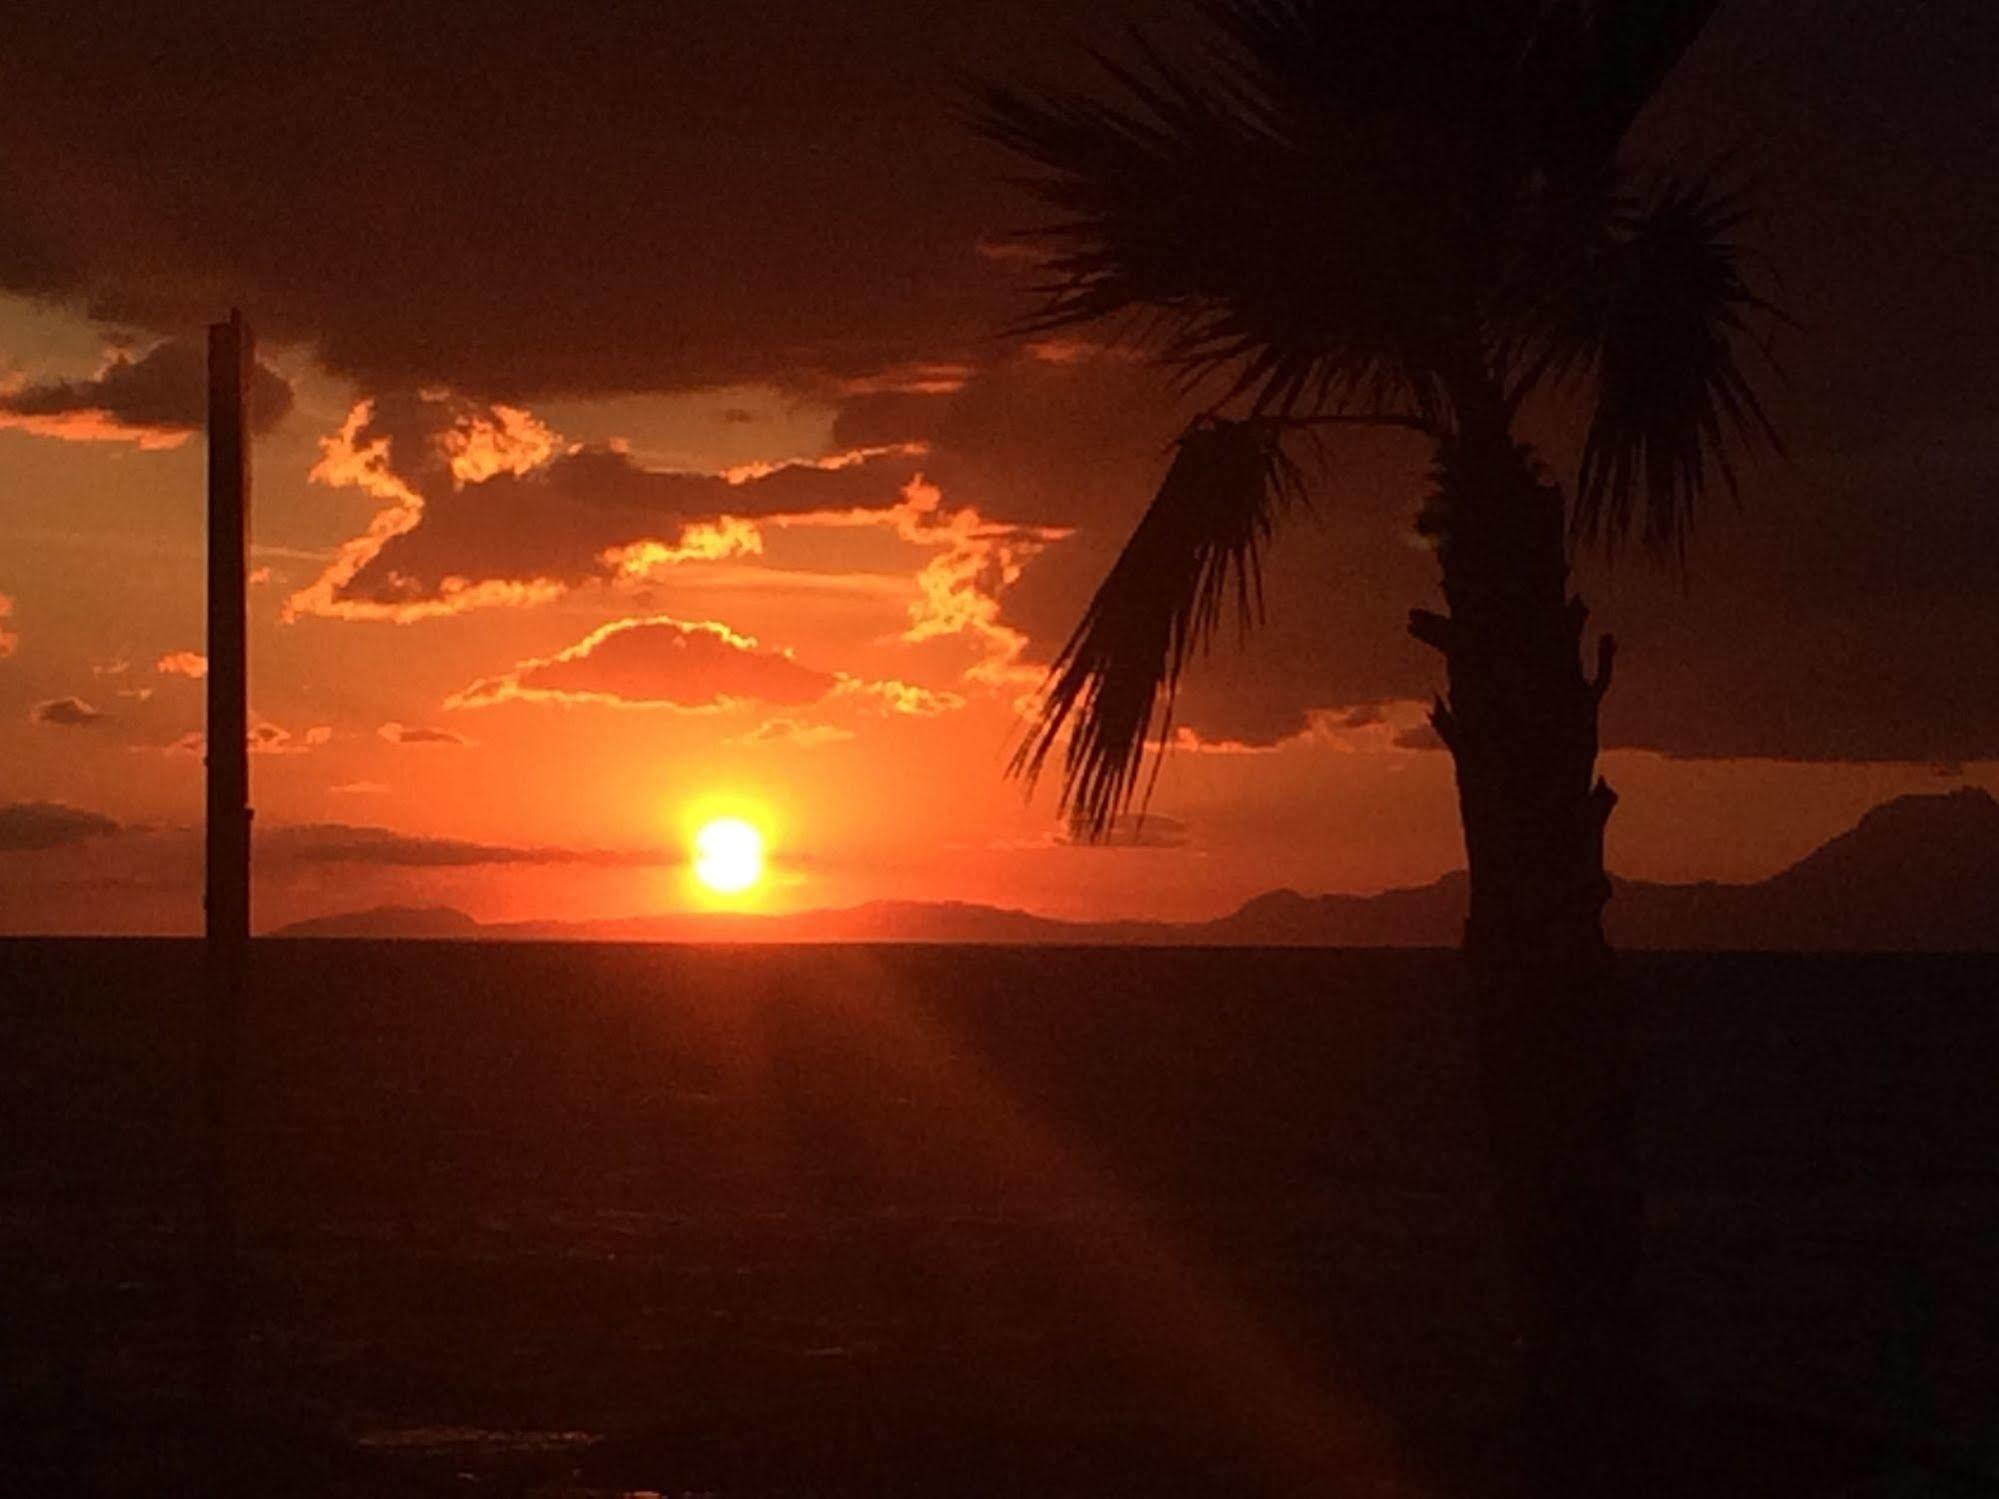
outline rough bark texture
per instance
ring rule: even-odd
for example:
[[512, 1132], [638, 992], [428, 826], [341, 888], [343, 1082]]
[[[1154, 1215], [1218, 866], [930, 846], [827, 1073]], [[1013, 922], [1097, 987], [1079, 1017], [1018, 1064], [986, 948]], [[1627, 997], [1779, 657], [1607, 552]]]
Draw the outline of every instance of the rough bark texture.
[[1603, 833], [1615, 796], [1595, 774], [1598, 705], [1609, 680], [1612, 642], [1602, 639], [1593, 680], [1580, 665], [1586, 609], [1568, 593], [1563, 499], [1500, 427], [1444, 444], [1425, 524], [1437, 546], [1449, 615], [1415, 611], [1410, 630], [1445, 655], [1449, 685], [1432, 718], [1456, 765], [1472, 892], [1463, 943], [1476, 1000], [1481, 1081], [1524, 1361], [1524, 1431], [1537, 1494], [1631, 1493], [1642, 1463], [1635, 1424], [1645, 1402], [1636, 1284], [1643, 1210], [1636, 1162], [1628, 1021], [1601, 921], [1610, 890], [1603, 863]]

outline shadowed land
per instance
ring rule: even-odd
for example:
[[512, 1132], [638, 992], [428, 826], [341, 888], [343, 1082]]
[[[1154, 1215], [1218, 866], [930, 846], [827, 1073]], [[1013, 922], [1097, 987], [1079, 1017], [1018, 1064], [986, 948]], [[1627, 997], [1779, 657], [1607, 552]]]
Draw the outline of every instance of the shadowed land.
[[[1349, 1471], [1408, 1493], [1499, 1493], [1507, 1377], [1497, 1249], [1452, 957], [1433, 953], [848, 948], [757, 950], [297, 942], [259, 947], [241, 1136], [248, 1305], [245, 1369], [263, 1494], [684, 1490], [756, 1494], [1295, 1493]], [[1670, 1450], [1693, 1473], [1683, 1492], [1972, 1494], [1999, 1465], [1999, 1323], [1985, 1279], [1999, 1220], [1999, 1102], [1988, 1077], [1999, 1029], [1991, 958], [1654, 957], [1625, 959], [1641, 997], [1651, 1241], [1645, 1284], [1675, 1394]], [[175, 1492], [175, 1405], [193, 1368], [192, 1068], [200, 951], [190, 942], [0, 944], [5, 1055], [4, 1377], [21, 1481], [81, 1493]]]

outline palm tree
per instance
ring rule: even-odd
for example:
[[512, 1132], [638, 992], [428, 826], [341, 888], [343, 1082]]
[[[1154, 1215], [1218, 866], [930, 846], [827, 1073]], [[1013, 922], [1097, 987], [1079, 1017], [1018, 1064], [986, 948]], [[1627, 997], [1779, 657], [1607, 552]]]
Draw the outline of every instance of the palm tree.
[[[1603, 834], [1616, 797], [1596, 773], [1599, 704], [1611, 680], [1612, 640], [1598, 640], [1593, 674], [1581, 664], [1587, 610], [1567, 587], [1571, 548], [1639, 537], [1649, 550], [1681, 553], [1696, 501], [1718, 481], [1733, 489], [1729, 443], [1775, 438], [1739, 358], [1751, 321], [1766, 312], [1730, 239], [1743, 211], [1710, 171], [1682, 177], [1622, 160], [1631, 123], [1703, 26], [1716, 0], [1198, 0], [1209, 42], [1190, 64], [1135, 38], [1136, 63], [1102, 57], [1103, 93], [981, 85], [974, 124], [1017, 157], [1053, 222], [1029, 232], [1047, 272], [1031, 331], [1094, 326], [1136, 339], [1214, 403], [1181, 436], [1160, 489], [1051, 670], [1038, 723], [1014, 762], [1030, 782], [1059, 747], [1065, 811], [1084, 833], [1101, 835], [1144, 788], [1147, 751], [1163, 751], [1181, 673], [1231, 614], [1246, 628], [1261, 612], [1259, 557], [1281, 519], [1310, 497], [1303, 452], [1359, 424], [1402, 428], [1430, 444], [1434, 482], [1417, 515], [1440, 566], [1445, 611], [1411, 610], [1410, 632], [1442, 654], [1447, 682], [1431, 720], [1454, 760], [1471, 879], [1463, 946], [1477, 1003], [1481, 1082], [1525, 1360], [1528, 1430], [1569, 1489], [1617, 1449], [1639, 1369], [1634, 1285], [1641, 1225], [1627, 1031], [1603, 929]], [[1553, 397], [1575, 405], [1585, 425], [1569, 499], [1516, 431], [1525, 401]]]

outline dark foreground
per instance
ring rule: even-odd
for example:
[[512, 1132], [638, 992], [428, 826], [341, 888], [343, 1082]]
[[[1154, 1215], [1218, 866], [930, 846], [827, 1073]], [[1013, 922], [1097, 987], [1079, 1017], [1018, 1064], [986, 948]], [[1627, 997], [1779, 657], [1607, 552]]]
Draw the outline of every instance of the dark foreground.
[[[296, 942], [262, 946], [239, 1120], [245, 1290], [243, 1458], [258, 1496], [403, 1494], [1028, 1495], [1451, 1494], [1503, 1492], [1508, 1371], [1497, 1263], [1452, 960], [1443, 954], [875, 948], [720, 950]], [[1667, 1378], [1658, 1462], [1689, 1495], [1999, 1494], [1999, 963], [1989, 959], [1630, 958], [1642, 1006], [1653, 1235], [1649, 1286]], [[197, 946], [167, 943], [0, 943], [0, 1483], [34, 1494], [203, 1494], [186, 1416], [195, 1358]]]

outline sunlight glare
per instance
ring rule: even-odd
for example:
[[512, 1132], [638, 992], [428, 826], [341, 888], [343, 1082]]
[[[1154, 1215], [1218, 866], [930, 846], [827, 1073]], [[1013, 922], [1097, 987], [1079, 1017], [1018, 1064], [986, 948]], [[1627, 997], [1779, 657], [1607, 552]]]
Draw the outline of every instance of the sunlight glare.
[[757, 883], [763, 873], [765, 852], [763, 835], [749, 823], [739, 818], [722, 818], [707, 823], [698, 830], [694, 842], [693, 870], [698, 880], [712, 892], [725, 895], [739, 894]]

